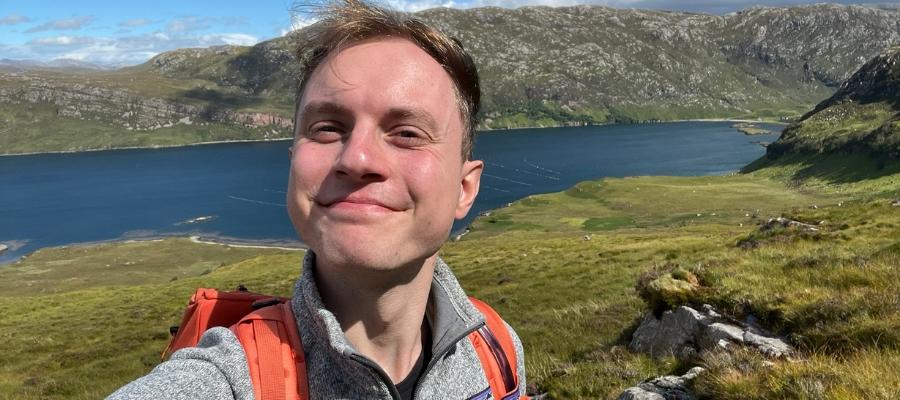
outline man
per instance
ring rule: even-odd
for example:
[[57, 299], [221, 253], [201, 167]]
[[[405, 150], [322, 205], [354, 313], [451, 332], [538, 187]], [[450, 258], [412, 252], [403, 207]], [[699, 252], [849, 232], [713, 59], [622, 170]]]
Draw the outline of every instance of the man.
[[[309, 247], [291, 305], [306, 354], [307, 379], [311, 399], [351, 398], [436, 399], [490, 398], [486, 376], [467, 335], [484, 325], [484, 317], [473, 307], [446, 264], [438, 256], [439, 249], [448, 236], [454, 219], [465, 217], [477, 195], [483, 163], [470, 158], [480, 93], [474, 63], [458, 42], [417, 21], [352, 0], [325, 14], [306, 50], [301, 50], [305, 68], [298, 91], [295, 132], [287, 199], [292, 224]], [[207, 332], [196, 348], [183, 349], [146, 376], [117, 391], [110, 398], [253, 398], [244, 350], [231, 331], [216, 327]], [[520, 394], [525, 394], [523, 351], [517, 335], [507, 326], [515, 344]]]

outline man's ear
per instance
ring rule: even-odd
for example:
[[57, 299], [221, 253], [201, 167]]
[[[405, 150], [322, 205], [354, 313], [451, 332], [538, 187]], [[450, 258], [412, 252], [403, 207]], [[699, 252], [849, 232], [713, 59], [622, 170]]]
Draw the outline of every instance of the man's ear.
[[460, 192], [457, 206], [455, 214], [455, 219], [461, 219], [466, 216], [473, 204], [477, 196], [480, 186], [480, 179], [482, 174], [484, 163], [479, 160], [468, 160], [463, 163], [462, 170], [462, 176], [460, 184]]

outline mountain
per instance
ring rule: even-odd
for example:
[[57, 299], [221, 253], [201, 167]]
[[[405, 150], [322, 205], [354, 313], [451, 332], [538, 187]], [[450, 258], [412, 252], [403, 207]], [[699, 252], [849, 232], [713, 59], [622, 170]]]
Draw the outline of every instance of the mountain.
[[861, 151], [876, 155], [900, 159], [900, 46], [895, 46], [869, 61], [840, 86], [835, 94], [819, 104], [796, 123], [785, 130], [781, 138], [770, 147], [767, 153], [773, 157], [792, 152], [827, 152], [842, 151], [846, 152]]
[[838, 195], [858, 194], [868, 198], [887, 197], [900, 198], [900, 135], [900, 46], [893, 46], [870, 60], [840, 86], [832, 96], [821, 102], [797, 121], [784, 129], [779, 139], [767, 147], [766, 155], [745, 167], [742, 172], [788, 182], [805, 190], [822, 190]]
[[[835, 92], [836, 88], [867, 60], [900, 41], [900, 9], [821, 4], [786, 8], [753, 8], [724, 16], [652, 10], [620, 9], [598, 6], [453, 9], [439, 8], [419, 12], [415, 16], [459, 38], [473, 55], [481, 73], [483, 92], [481, 128], [495, 128], [731, 117], [791, 118], [799, 115]], [[301, 72], [291, 49], [307, 35], [304, 29], [289, 35], [249, 47], [221, 46], [204, 49], [182, 49], [158, 55], [143, 65], [113, 71], [63, 73], [56, 70], [0, 73], [0, 115], [12, 129], [0, 133], [0, 153], [174, 144], [213, 140], [289, 137], [296, 75]], [[105, 132], [103, 141], [90, 133], [99, 129]]]
[[64, 59], [55, 59], [48, 62], [44, 62], [36, 60], [22, 59], [0, 59], [0, 70], [4, 70], [14, 72], [19, 72], [31, 70], [89, 70], [111, 70], [115, 68], [78, 60], [62, 58]]

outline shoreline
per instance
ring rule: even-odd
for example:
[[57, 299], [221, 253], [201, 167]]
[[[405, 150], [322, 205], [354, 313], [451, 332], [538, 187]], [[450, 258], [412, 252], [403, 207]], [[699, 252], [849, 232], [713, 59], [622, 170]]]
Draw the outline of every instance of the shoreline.
[[129, 150], [146, 150], [167, 149], [219, 144], [242, 143], [264, 142], [287, 141], [294, 139], [289, 137], [287, 138], [263, 139], [240, 139], [213, 141], [209, 141], [183, 144], [167, 145], [137, 146], [131, 146], [108, 148], [99, 149], [69, 150], [43, 151], [23, 153], [0, 154], [0, 157], [9, 157], [39, 155], [60, 154], [73, 154], [112, 151]]
[[192, 243], [204, 245], [214, 245], [241, 248], [249, 248], [294, 251], [304, 251], [308, 250], [308, 246], [301, 241], [296, 241], [296, 246], [289, 245], [287, 241], [271, 240], [263, 240], [257, 241], [235, 238], [226, 237], [204, 236], [193, 234], [186, 235], [160, 235], [135, 238], [121, 237], [113, 239], [96, 241], [74, 243], [56, 246], [42, 247], [29, 252], [11, 260], [0, 262], [0, 268], [14, 264], [30, 256], [39, 251], [50, 249], [83, 248], [111, 244], [111, 245], [141, 242], [160, 242], [167, 239], [186, 239]]
[[191, 235], [186, 238], [193, 243], [201, 244], [227, 246], [229, 247], [244, 248], [271, 249], [294, 251], [305, 251], [309, 249], [304, 242], [298, 242], [300, 246], [294, 247], [272, 244], [266, 244], [256, 243], [252, 241], [241, 241], [240, 239], [208, 238], [197, 235]]
[[[97, 149], [72, 150], [41, 151], [22, 153], [0, 154], [0, 157], [30, 156], [35, 155], [64, 154], [71, 154], [126, 150], [147, 150], [166, 149], [219, 144], [266, 142], [286, 141], [293, 140], [292, 136], [287, 138], [261, 139], [241, 139], [210, 141], [182, 144], [166, 145], [136, 146], [131, 146]], [[758, 123], [784, 125], [789, 125], [787, 122], [746, 119], [714, 118], [709, 119], [685, 119], [647, 122], [633, 122], [627, 124], [658, 124], [684, 122], [733, 122]], [[570, 128], [590, 126], [603, 126], [620, 124], [625, 126], [625, 123], [603, 123], [599, 124], [574, 126], [562, 125], [554, 126], [529, 126], [505, 128], [487, 128], [479, 129], [478, 132], [485, 133], [501, 132], [505, 131], [514, 130], [546, 129], [551, 128]]]

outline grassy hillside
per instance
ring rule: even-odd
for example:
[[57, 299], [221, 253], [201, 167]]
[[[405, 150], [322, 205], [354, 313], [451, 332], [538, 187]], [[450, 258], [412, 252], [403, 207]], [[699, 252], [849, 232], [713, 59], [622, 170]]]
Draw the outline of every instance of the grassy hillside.
[[[791, 190], [780, 182], [757, 176], [679, 178], [647, 177], [586, 182], [564, 192], [530, 197], [474, 222], [471, 233], [445, 247], [443, 254], [469, 292], [490, 302], [515, 326], [525, 342], [530, 384], [554, 398], [611, 398], [640, 380], [686, 368], [673, 360], [656, 360], [628, 351], [624, 345], [645, 307], [634, 288], [641, 273], [673, 263], [696, 272], [709, 289], [693, 301], [708, 302], [737, 318], [753, 315], [768, 327], [789, 337], [801, 350], [797, 361], [769, 363], [752, 354], [706, 360], [713, 372], [701, 378], [697, 389], [716, 398], [888, 398], [900, 382], [896, 367], [900, 362], [900, 310], [897, 296], [900, 268], [900, 213], [883, 196], [857, 201], [855, 195]], [[152, 368], [191, 291], [198, 286], [233, 288], [240, 282], [258, 291], [289, 294], [302, 256], [299, 252], [249, 250], [170, 240], [42, 251], [0, 271], [5, 290], [0, 291], [0, 349], [6, 357], [0, 369], [0, 398], [99, 398]], [[805, 235], [786, 230], [761, 234], [757, 224], [768, 217], [784, 214], [805, 221], [827, 220], [819, 234]], [[737, 246], [748, 239], [756, 242], [755, 247]]]
[[[769, 146], [765, 156], [744, 168], [745, 171], [793, 181], [799, 184], [837, 190], [853, 190], [861, 192], [893, 186], [896, 174], [900, 171], [900, 46], [895, 46], [868, 61], [844, 83], [834, 95], [820, 103], [797, 122], [787, 127], [780, 138]], [[845, 189], [838, 187], [847, 183], [853, 183]]]

